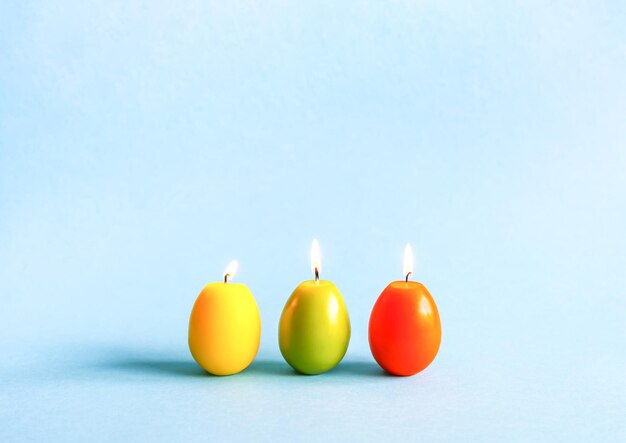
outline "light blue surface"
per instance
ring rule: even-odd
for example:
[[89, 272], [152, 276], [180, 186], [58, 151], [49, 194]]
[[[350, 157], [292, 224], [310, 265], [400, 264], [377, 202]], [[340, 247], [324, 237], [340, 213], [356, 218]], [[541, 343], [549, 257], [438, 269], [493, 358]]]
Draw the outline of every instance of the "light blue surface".
[[[2, 2], [0, 13], [0, 441], [113, 441], [292, 440], [624, 441], [626, 437], [626, 17], [625, 2], [380, 2], [125, 2], [22, 2]], [[439, 305], [444, 330], [441, 351], [432, 366], [414, 378], [385, 377], [368, 353], [367, 324], [371, 305], [388, 282], [401, 278], [403, 246], [410, 241], [417, 255], [415, 277], [428, 287]], [[312, 238], [319, 238], [324, 261], [323, 274], [341, 289], [351, 314], [353, 334], [346, 358], [334, 372], [314, 377], [294, 376], [280, 356], [277, 344], [277, 321], [286, 298], [300, 281], [310, 278], [308, 255]], [[188, 314], [203, 284], [217, 280], [232, 257], [242, 264], [236, 280], [250, 286], [260, 307], [264, 329], [258, 359], [244, 374], [226, 378], [204, 377], [190, 357], [186, 342]]]

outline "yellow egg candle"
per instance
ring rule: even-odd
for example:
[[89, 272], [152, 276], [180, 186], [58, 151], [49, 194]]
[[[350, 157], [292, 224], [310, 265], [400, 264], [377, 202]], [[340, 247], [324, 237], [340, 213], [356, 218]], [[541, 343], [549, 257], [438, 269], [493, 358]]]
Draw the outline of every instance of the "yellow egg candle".
[[248, 367], [255, 357], [259, 348], [261, 329], [261, 322], [259, 310], [253, 295], [246, 285], [228, 282], [228, 278], [233, 276], [237, 269], [237, 261], [232, 261], [224, 272], [224, 281], [207, 284], [201, 292], [195, 302], [190, 316], [188, 342], [191, 353], [196, 362], [209, 373], [216, 375], [230, 375], [238, 373]]

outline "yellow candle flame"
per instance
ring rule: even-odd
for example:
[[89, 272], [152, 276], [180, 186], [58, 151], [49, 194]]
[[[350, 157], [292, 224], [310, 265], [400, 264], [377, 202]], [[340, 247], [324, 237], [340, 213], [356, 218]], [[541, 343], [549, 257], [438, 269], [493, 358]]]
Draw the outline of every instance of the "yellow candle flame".
[[226, 283], [228, 278], [232, 278], [236, 273], [238, 269], [238, 263], [236, 260], [232, 260], [227, 266], [225, 270], [224, 271], [224, 282]]
[[310, 254], [311, 260], [311, 269], [315, 276], [317, 281], [319, 274], [321, 271], [321, 256], [319, 244], [317, 240], [318, 239], [314, 239], [312, 243]]
[[403, 272], [406, 280], [408, 281], [408, 276], [413, 273], [414, 263], [414, 257], [411, 245], [407, 243], [405, 247], [404, 253], [403, 268]]

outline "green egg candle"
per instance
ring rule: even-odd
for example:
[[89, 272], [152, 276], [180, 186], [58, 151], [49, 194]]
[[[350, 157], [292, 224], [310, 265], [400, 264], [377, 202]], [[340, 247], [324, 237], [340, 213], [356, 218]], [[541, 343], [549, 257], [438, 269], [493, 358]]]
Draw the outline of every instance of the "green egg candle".
[[289, 365], [302, 374], [321, 374], [334, 368], [343, 358], [348, 348], [351, 333], [350, 324], [347, 308], [340, 292], [332, 282], [319, 279], [321, 268], [321, 256], [318, 242], [314, 239], [311, 250], [311, 267], [316, 279], [302, 282], [293, 292], [287, 301], [282, 313], [279, 324], [279, 345], [281, 353]]

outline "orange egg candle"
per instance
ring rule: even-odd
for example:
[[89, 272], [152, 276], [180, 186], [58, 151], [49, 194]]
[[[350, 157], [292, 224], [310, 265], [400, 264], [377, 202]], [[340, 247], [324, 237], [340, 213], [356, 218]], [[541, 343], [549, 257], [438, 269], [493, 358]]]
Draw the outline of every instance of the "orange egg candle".
[[408, 280], [413, 271], [413, 255], [410, 245], [406, 245], [404, 259], [404, 280], [390, 283], [383, 291], [374, 305], [369, 321], [369, 342], [372, 354], [380, 366], [391, 374], [401, 376], [413, 375], [425, 369], [434, 359], [438, 352], [441, 340], [441, 327], [439, 314], [434, 299], [423, 284]]

